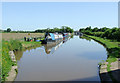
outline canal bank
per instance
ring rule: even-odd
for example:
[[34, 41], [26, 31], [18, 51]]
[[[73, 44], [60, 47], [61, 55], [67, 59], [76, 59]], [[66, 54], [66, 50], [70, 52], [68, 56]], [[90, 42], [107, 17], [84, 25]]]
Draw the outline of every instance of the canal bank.
[[104, 46], [105, 46], [108, 52], [108, 57], [106, 61], [107, 62], [101, 63], [99, 64], [99, 68], [100, 72], [99, 70], [100, 77], [102, 82], [107, 81], [119, 82], [120, 80], [119, 81], [120, 73], [120, 68], [119, 67], [120, 61], [119, 56], [120, 58], [120, 52], [119, 54], [120, 50], [120, 47], [119, 46], [120, 42], [114, 42], [110, 40], [105, 39], [98, 37], [86, 35], [84, 35], [100, 43]]
[[[33, 70], [38, 72], [35, 74], [35, 73], [33, 73], [33, 76], [35, 76], [36, 78], [33, 77], [32, 78], [34, 78], [34, 79], [31, 79], [31, 81], [35, 81], [35, 79], [40, 81], [39, 79], [39, 76], [40, 74], [39, 74], [41, 72], [43, 76], [45, 76], [49, 82], [49, 79], [53, 81], [53, 80], [55, 80], [55, 79], [53, 79], [54, 78], [54, 75], [56, 76], [56, 74], [53, 75], [51, 78], [48, 78], [47, 73], [46, 72], [50, 71], [54, 73], [54, 71], [57, 71], [60, 72], [61, 71], [61, 73], [58, 73], [56, 72], [57, 74], [60, 74], [60, 79], [59, 76], [56, 77], [56, 80], [79, 80], [79, 81], [85, 81], [86, 79], [88, 81], [92, 80], [92, 81], [95, 81], [95, 80], [98, 81], [99, 80], [99, 75], [97, 74], [97, 65], [99, 61], [101, 61], [101, 60], [107, 60], [101, 57], [105, 57], [106, 54], [105, 53], [103, 53], [103, 50], [104, 50], [103, 47], [101, 48], [101, 45], [99, 45], [93, 41], [90, 41], [90, 42], [82, 39], [79, 39], [75, 36], [75, 38], [73, 37], [73, 39], [71, 39], [70, 41], [68, 40], [67, 43], [65, 42], [65, 43], [63, 43], [63, 46], [61, 45], [61, 47], [59, 48], [59, 50], [57, 51], [57, 53], [55, 52], [55, 53], [53, 53], [53, 50], [51, 50], [51, 53], [49, 54], [49, 57], [48, 54], [46, 54], [43, 51], [40, 51], [40, 49], [42, 49], [43, 47], [39, 47], [33, 50], [27, 51], [27, 53], [25, 52], [25, 54], [23, 53], [20, 61], [18, 61], [18, 66], [20, 66], [20, 69], [18, 69], [18, 73], [19, 75], [17, 76], [17, 79], [15, 79], [15, 81], [20, 81], [20, 80], [22, 81], [25, 80], [24, 78], [20, 78], [23, 75], [23, 77], [24, 77], [23, 73], [21, 74], [21, 71], [24, 72], [27, 75], [27, 74], [30, 75], [27, 72], [33, 72]], [[24, 42], [22, 43], [22, 47], [28, 48], [32, 46], [33, 47], [31, 43], [35, 43], [35, 42]], [[43, 59], [40, 58], [43, 58], [43, 57], [41, 57], [41, 55], [43, 56], [44, 55], [44, 58], [47, 56], [48, 57], [50, 58], [51, 55], [51, 58], [52, 58], [52, 56], [54, 56], [52, 60], [48, 60], [46, 65], [46, 60], [44, 61]], [[35, 66], [33, 70], [30, 70], [30, 69], [32, 69], [29, 65], [28, 63], [30, 63], [30, 65], [34, 66], [32, 64], [36, 64], [37, 65], [37, 67]], [[82, 66], [83, 64], [86, 64], [86, 62], [91, 63], [89, 64], [90, 65], [89, 68], [87, 68], [87, 66]], [[34, 44], [34, 46], [40, 45], [40, 42], [36, 42], [36, 44]], [[62, 78], [62, 73], [66, 73], [66, 75], [65, 76], [63, 76], [64, 78]], [[51, 67], [49, 67], [50, 64], [53, 67], [53, 70], [51, 70]], [[56, 69], [56, 67], [60, 68], [61, 69], [62, 68], [62, 71], [58, 69], [58, 70]], [[41, 68], [35, 69], [36, 68], [40, 66], [41, 63], [41, 66], [44, 68], [39, 67]], [[95, 51], [95, 50], [91, 50], [92, 48], [98, 49]], [[31, 63], [31, 60], [36, 62], [35, 63]], [[61, 57], [57, 57], [57, 56], [64, 55], [64, 56]], [[93, 68], [91, 69], [89, 71], [85, 69]], [[92, 55], [95, 55], [98, 54], [98, 56], [92, 56]], [[30, 58], [30, 56], [27, 55], [31, 55], [32, 56], [32, 58]], [[23, 63], [23, 62], [29, 61], [27, 63]], [[53, 63], [56, 63], [56, 66], [54, 66], [55, 64], [53, 65]], [[28, 66], [27, 71], [26, 71], [26, 69], [23, 69], [26, 68]], [[29, 78], [26, 78], [26, 80], [30, 80]], [[63, 64], [60, 64], [61, 63], [61, 59], [63, 62], [62, 62]], [[99, 52], [100, 49], [102, 51], [102, 53], [101, 52]], [[80, 53], [81, 50], [83, 52], [83, 54], [82, 53]], [[50, 70], [46, 70], [46, 68], [49, 69], [50, 68]], [[61, 65], [60, 67], [58, 66], [58, 64]], [[31, 78], [31, 76], [26, 76], [26, 77], [30, 77]], [[63, 64], [66, 64], [66, 65], [62, 66]], [[42, 69], [42, 71], [37, 71]], [[83, 76], [81, 76], [81, 73], [83, 74]], [[44, 78], [42, 76], [40, 76], [41, 78]], [[28, 71], [28, 68], [30, 68], [29, 71]], [[74, 75], [76, 78], [73, 78]], [[83, 50], [83, 48], [87, 50]], [[104, 55], [100, 57], [100, 55]], [[70, 63], [66, 63], [66, 61]], [[77, 70], [77, 72], [73, 70]], [[26, 56], [28, 57], [25, 59]], [[36, 59], [35, 56], [38, 58]], [[27, 45], [26, 47], [24, 45]], [[72, 47], [72, 49], [69, 48]], [[60, 53], [63, 52], [63, 54]], [[73, 65], [76, 65], [76, 66], [73, 66]], [[21, 65], [23, 68], [21, 68]], [[38, 77], [36, 77], [36, 74]], [[44, 72], [43, 74], [42, 71]], [[37, 51], [39, 49], [39, 51]], [[87, 54], [86, 52], [88, 52]], [[100, 53], [98, 54], [98, 52]], [[51, 54], [52, 52], [53, 54]], [[36, 55], [38, 55], [38, 56], [36, 56]], [[56, 58], [54, 58], [56, 56]], [[64, 57], [64, 59], [62, 57]], [[92, 57], [91, 59], [90, 57]], [[43, 62], [41, 62], [42, 60]], [[53, 60], [54, 62], [52, 62]], [[42, 63], [44, 63], [43, 65]], [[27, 64], [27, 66], [25, 64]], [[65, 69], [63, 69], [65, 67]], [[67, 69], [66, 67], [68, 67]], [[43, 71], [45, 69], [45, 71]], [[71, 72], [73, 72], [72, 74]], [[84, 73], [82, 73], [83, 71]], [[86, 76], [88, 76], [87, 78]], [[84, 77], [85, 79], [83, 79]], [[56, 50], [56, 47], [55, 47]], [[27, 60], [30, 59], [30, 60]], [[22, 63], [22, 66], [21, 63]], [[25, 61], [24, 60], [25, 59]], [[22, 62], [21, 61], [22, 60]], [[47, 67], [48, 66], [48, 68]], [[44, 79], [46, 81], [46, 80]]]
[[17, 63], [14, 52], [13, 51], [9, 51], [9, 55], [12, 61], [15, 65], [12, 65], [11, 69], [8, 74], [8, 77], [6, 77], [7, 81], [14, 81], [15, 78], [17, 74], [18, 68]]
[[17, 68], [17, 62], [16, 58], [14, 54], [14, 52], [22, 50], [33, 47], [37, 46], [41, 46], [41, 42], [33, 42], [35, 41], [31, 42], [26, 42], [17, 40], [13, 40], [5, 41], [3, 39], [2, 44], [2, 69], [1, 78], [1, 82], [10, 81], [14, 81], [15, 78], [18, 72], [17, 71], [18, 66]]

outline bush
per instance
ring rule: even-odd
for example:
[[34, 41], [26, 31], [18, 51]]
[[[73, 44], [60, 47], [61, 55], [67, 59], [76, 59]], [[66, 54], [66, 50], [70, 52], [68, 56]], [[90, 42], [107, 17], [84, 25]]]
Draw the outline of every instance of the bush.
[[97, 27], [93, 29], [92, 29], [88, 27], [87, 28], [83, 29], [85, 28], [80, 29], [79, 31], [85, 34], [95, 36], [109, 39], [114, 40], [120, 41], [120, 28], [117, 28], [115, 27], [111, 29], [105, 27], [98, 29]]
[[18, 40], [10, 40], [8, 46], [9, 50], [14, 50], [12, 51], [21, 50], [22, 49], [22, 45], [20, 41]]

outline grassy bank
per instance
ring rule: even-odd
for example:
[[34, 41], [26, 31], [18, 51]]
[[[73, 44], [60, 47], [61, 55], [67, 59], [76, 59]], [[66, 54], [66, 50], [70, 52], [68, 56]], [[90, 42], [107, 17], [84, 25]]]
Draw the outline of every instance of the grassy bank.
[[111, 64], [110, 66], [111, 63], [116, 61], [118, 57], [119, 59], [120, 57], [120, 45], [119, 47], [120, 42], [115, 41], [117, 42], [114, 41], [114, 42], [111, 40], [98, 37], [93, 36], [85, 35], [86, 36], [93, 39], [94, 40], [100, 43], [106, 47], [108, 52], [108, 57], [106, 61], [108, 62], [107, 67], [107, 71], [110, 72], [111, 70], [110, 71]]
[[22, 41], [21, 43], [23, 48], [24, 49], [36, 46], [41, 46], [41, 42], [36, 42], [34, 41], [30, 42], [26, 42]]
[[120, 42], [115, 42], [111, 40], [98, 37], [86, 35], [89, 37], [101, 43], [107, 48], [109, 49], [114, 48], [119, 48], [118, 44], [120, 44]]
[[16, 65], [13, 61], [12, 63], [11, 57], [9, 55], [9, 51], [16, 51], [25, 49], [30, 47], [39, 46], [41, 45], [41, 42], [37, 42], [31, 41], [33, 42], [28, 42], [16, 40], [11, 40], [7, 41], [3, 40], [1, 46], [2, 44], [2, 59], [1, 57], [0, 61], [2, 61], [2, 73], [0, 75], [2, 83], [3, 82], [8, 79], [5, 78], [8, 77], [8, 73], [11, 69], [12, 66]]
[[8, 42], [9, 41], [4, 41], [3, 39], [2, 44], [2, 67], [1, 80], [4, 81], [5, 81], [7, 76], [8, 76], [8, 72], [12, 69], [10, 68], [15, 65], [13, 61], [12, 63], [11, 57], [9, 55], [9, 51], [14, 50], [14, 51], [19, 50], [23, 49], [22, 48], [22, 45], [19, 41], [15, 40], [11, 40]]

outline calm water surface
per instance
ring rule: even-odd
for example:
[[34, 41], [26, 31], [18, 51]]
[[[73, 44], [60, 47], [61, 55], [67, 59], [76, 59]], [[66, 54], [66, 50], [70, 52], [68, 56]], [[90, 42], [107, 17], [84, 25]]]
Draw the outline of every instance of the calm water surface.
[[16, 81], [100, 81], [98, 69], [98, 63], [102, 61], [107, 59], [107, 53], [105, 48], [101, 45], [93, 40], [88, 40], [80, 38], [78, 37], [80, 36], [74, 36], [74, 38], [72, 38], [63, 43], [64, 42], [62, 42], [56, 46], [43, 46], [30, 49], [27, 50], [22, 52], [23, 51], [20, 51], [16, 53], [16, 57], [18, 61], [18, 66], [19, 66], [18, 70], [18, 74], [15, 80]]

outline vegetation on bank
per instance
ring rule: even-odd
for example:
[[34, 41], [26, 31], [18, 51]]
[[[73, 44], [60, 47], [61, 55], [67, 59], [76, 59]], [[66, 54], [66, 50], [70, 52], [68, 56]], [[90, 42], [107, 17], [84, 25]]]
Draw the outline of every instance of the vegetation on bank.
[[[111, 63], [117, 61], [117, 58], [120, 58], [120, 45], [119, 47], [120, 42], [114, 41], [114, 42], [108, 39], [105, 39], [98, 37], [87, 35], [86, 36], [95, 40], [96, 41], [97, 41], [102, 44], [107, 48], [108, 53], [108, 57], [106, 61], [107, 62], [108, 62], [107, 66], [106, 70], [107, 68], [108, 73], [112, 80], [116, 83], [118, 81], [115, 79], [114, 78], [111, 73], [111, 71], [110, 73], [111, 69], [110, 66], [111, 68]], [[103, 65], [101, 63], [98, 65]]]
[[12, 69], [10, 68], [15, 65], [13, 61], [12, 63], [11, 57], [9, 55], [9, 51], [14, 50], [14, 51], [19, 50], [23, 49], [22, 48], [22, 43], [21, 45], [20, 41], [16, 40], [4, 41], [3, 39], [2, 44], [2, 67], [1, 80], [4, 81], [5, 81], [7, 76], [8, 76], [8, 72]]
[[8, 79], [5, 78], [8, 77], [8, 73], [11, 69], [12, 66], [16, 65], [13, 61], [12, 63], [11, 57], [9, 55], [9, 51], [16, 51], [31, 47], [36, 46], [40, 46], [41, 44], [41, 42], [34, 42], [36, 41], [28, 42], [16, 40], [12, 40], [8, 41], [3, 40], [2, 43], [2, 59], [0, 59], [1, 62], [2, 60], [2, 73], [0, 74], [1, 76], [0, 75], [1, 78], [2, 83], [3, 82]]
[[120, 28], [115, 27], [110, 29], [110, 28], [105, 27], [101, 28], [97, 28], [97, 27], [92, 29], [90, 25], [89, 27], [80, 29], [79, 31], [83, 33], [88, 35], [100, 37], [106, 39], [110, 39], [112, 41], [119, 41], [120, 43]]
[[111, 42], [111, 40], [105, 39], [98, 37], [86, 35], [87, 36], [95, 40], [104, 45], [107, 49], [108, 53], [108, 57], [112, 57], [113, 59], [113, 57], [118, 58], [120, 57], [120, 45], [119, 47], [120, 42], [115, 41], [117, 42]]
[[111, 29], [104, 27], [99, 29], [97, 28], [91, 29], [91, 27], [88, 27], [84, 29], [80, 29], [79, 31], [85, 34], [89, 37], [103, 44], [107, 49], [109, 53], [109, 57], [112, 57], [110, 56], [118, 58], [120, 57], [120, 28], [117, 28], [115, 27]]
[[120, 43], [120, 42], [111, 42], [111, 40], [105, 39], [98, 37], [86, 35], [87, 36], [99, 42], [100, 43], [101, 43], [107, 48], [108, 54], [108, 59], [106, 61], [108, 62], [107, 69], [108, 72], [112, 70], [110, 70], [111, 64], [111, 63], [116, 61], [118, 57], [119, 59], [120, 57], [120, 47], [118, 46]]
[[69, 33], [67, 32], [72, 33], [75, 31], [73, 29], [67, 26], [62, 26], [60, 29], [56, 27], [57, 28], [51, 29], [50, 28], [44, 29], [39, 29], [34, 31], [37, 32], [41, 32], [42, 33], [47, 32], [52, 33], [56, 32], [61, 33]]
[[110, 71], [111, 71], [111, 67], [110, 69], [111, 65], [111, 63], [116, 61], [118, 57], [119, 59], [120, 57], [120, 28], [115, 28], [117, 27], [111, 28], [111, 29], [106, 27], [100, 28], [95, 27], [95, 28], [92, 29], [90, 25], [89, 27], [80, 29], [79, 31], [83, 33], [84, 33], [84, 35], [90, 38], [91, 38], [105, 46], [107, 49], [108, 54], [108, 58], [107, 58], [106, 62], [108, 62], [107, 66], [106, 70], [107, 68], [108, 73], [112, 80], [116, 82], [116, 81], [112, 75]]
[[67, 26], [61, 26], [63, 27], [59, 28], [56, 27], [52, 29], [49, 28], [45, 29], [38, 29], [34, 31], [13, 31], [9, 28], [6, 29], [8, 30], [0, 30], [0, 32], [5, 33], [46, 33], [44, 32], [55, 33], [53, 32], [63, 33], [64, 32], [65, 33], [70, 32], [68, 33], [73, 33], [75, 31], [73, 29]]
[[22, 43], [23, 50], [24, 49], [36, 46], [41, 46], [41, 42], [34, 42], [36, 41], [29, 42], [25, 42], [24, 41], [20, 42]]
[[0, 40], [0, 79], [1, 79], [2, 67], [2, 42]]

